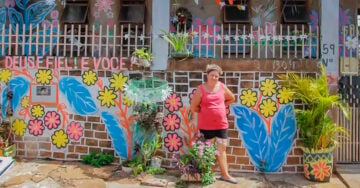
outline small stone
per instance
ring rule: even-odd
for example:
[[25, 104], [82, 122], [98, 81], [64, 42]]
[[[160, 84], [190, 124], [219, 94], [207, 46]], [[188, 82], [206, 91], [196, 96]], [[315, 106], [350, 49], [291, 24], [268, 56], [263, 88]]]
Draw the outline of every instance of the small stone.
[[146, 179], [141, 182], [142, 185], [153, 186], [162, 187], [166, 187], [168, 182], [167, 180], [155, 178], [149, 178], [151, 179]]

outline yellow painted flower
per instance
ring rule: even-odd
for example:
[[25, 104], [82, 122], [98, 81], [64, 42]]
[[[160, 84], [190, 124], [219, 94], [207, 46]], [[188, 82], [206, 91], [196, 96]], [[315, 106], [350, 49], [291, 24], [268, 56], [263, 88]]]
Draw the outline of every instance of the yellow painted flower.
[[53, 146], [54, 145], [56, 145], [57, 148], [65, 148], [69, 141], [68, 136], [64, 131], [65, 130], [60, 129], [60, 130], [55, 131], [53, 135], [51, 137]]
[[257, 94], [256, 92], [249, 89], [250, 90], [243, 90], [240, 97], [241, 101], [242, 104], [247, 106], [250, 107], [255, 106], [257, 99]]
[[133, 105], [133, 101], [127, 97], [125, 95], [123, 98], [123, 104], [129, 107]]
[[2, 69], [4, 70], [0, 70], [0, 81], [6, 83], [11, 79], [12, 73], [11, 71], [7, 69]]
[[34, 117], [38, 118], [43, 116], [44, 114], [44, 107], [40, 105], [34, 105], [33, 107], [32, 105], [31, 111], [31, 115]]
[[100, 91], [99, 92], [99, 96], [97, 97], [101, 102], [101, 106], [102, 106], [106, 105], [107, 107], [114, 106], [115, 106], [115, 101], [114, 101], [116, 98], [117, 97], [116, 94], [115, 94], [113, 89], [109, 89], [106, 85], [104, 88], [104, 90]]
[[269, 98], [270, 99], [264, 99], [260, 105], [259, 108], [260, 106], [260, 111], [264, 116], [265, 117], [273, 116], [274, 114], [277, 110], [275, 101]]
[[284, 104], [286, 104], [292, 101], [293, 99], [293, 94], [289, 88], [283, 87], [284, 88], [280, 88], [278, 91], [278, 93], [277, 98], [279, 99], [279, 103]]
[[21, 105], [24, 109], [25, 108], [29, 107], [29, 96], [24, 96], [21, 100]]
[[112, 73], [112, 78], [108, 81], [110, 81], [110, 87], [114, 89], [116, 91], [118, 90], [122, 91], [124, 87], [124, 84], [127, 82], [128, 78], [126, 75], [125, 77], [121, 71], [119, 74], [114, 73], [113, 75]]
[[24, 120], [19, 119], [15, 119], [15, 120], [12, 124], [12, 129], [15, 134], [15, 135], [20, 136], [24, 135], [27, 126]]
[[84, 83], [89, 86], [92, 85], [94, 85], [96, 82], [98, 78], [97, 77], [96, 73], [94, 71], [90, 70], [91, 71], [85, 71], [82, 75], [83, 83]]
[[276, 85], [275, 80], [267, 78], [264, 80], [266, 81], [262, 81], [261, 84], [260, 90], [263, 94], [265, 96], [272, 96], [276, 91], [277, 83]]
[[46, 84], [50, 84], [50, 82], [52, 79], [52, 71], [50, 70], [40, 70], [36, 73], [35, 77], [36, 75], [36, 81], [37, 83]]

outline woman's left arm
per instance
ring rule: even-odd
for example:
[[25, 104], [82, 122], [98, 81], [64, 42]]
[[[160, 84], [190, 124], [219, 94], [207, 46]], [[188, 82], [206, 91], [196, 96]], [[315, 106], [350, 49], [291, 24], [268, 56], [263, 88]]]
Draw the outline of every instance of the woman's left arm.
[[228, 107], [231, 103], [235, 102], [235, 97], [233, 93], [224, 85], [224, 89], [225, 101], [225, 106]]

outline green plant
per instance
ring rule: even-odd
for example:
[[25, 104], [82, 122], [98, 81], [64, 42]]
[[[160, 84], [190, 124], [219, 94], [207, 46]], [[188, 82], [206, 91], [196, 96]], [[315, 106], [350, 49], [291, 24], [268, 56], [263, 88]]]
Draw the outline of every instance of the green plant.
[[196, 174], [199, 173], [201, 177], [201, 181], [202, 185], [209, 185], [215, 181], [215, 174], [212, 169], [213, 165], [215, 165], [215, 162], [217, 150], [216, 151], [217, 145], [216, 141], [213, 145], [210, 141], [205, 141], [202, 135], [203, 134], [199, 134], [197, 140], [198, 141], [193, 142], [191, 148], [189, 148], [189, 152], [185, 154], [180, 156], [178, 160], [177, 165], [182, 174], [187, 174], [195, 177]]
[[162, 31], [164, 33], [160, 35], [160, 36], [170, 44], [175, 52], [184, 52], [188, 54], [190, 54], [190, 52], [187, 48], [187, 44], [191, 34], [190, 34], [186, 32], [173, 33]]
[[142, 59], [150, 61], [152, 60], [153, 56], [146, 48], [139, 48], [141, 49], [137, 49], [131, 54], [134, 56], [140, 59]]
[[98, 167], [110, 164], [113, 162], [114, 158], [114, 156], [109, 154], [106, 154], [102, 152], [98, 153], [93, 152], [90, 154], [82, 156], [82, 162], [85, 164], [89, 164], [95, 167]]
[[347, 131], [341, 126], [336, 124], [330, 117], [329, 112], [336, 107], [345, 117], [349, 117], [348, 109], [344, 105], [339, 98], [340, 98], [339, 94], [330, 94], [328, 85], [326, 72], [324, 66], [321, 66], [321, 73], [315, 78], [308, 76], [301, 77], [297, 74], [291, 73], [287, 76], [284, 75], [279, 77], [285, 80], [285, 84], [287, 84], [292, 91], [294, 98], [307, 105], [305, 109], [297, 109], [296, 112], [297, 125], [300, 131], [300, 138], [304, 151], [312, 152], [326, 149], [331, 150], [336, 146], [337, 142], [341, 136], [347, 135]]
[[164, 168], [160, 167], [153, 167], [151, 166], [147, 168], [146, 172], [150, 174], [161, 174], [165, 173], [166, 170]]

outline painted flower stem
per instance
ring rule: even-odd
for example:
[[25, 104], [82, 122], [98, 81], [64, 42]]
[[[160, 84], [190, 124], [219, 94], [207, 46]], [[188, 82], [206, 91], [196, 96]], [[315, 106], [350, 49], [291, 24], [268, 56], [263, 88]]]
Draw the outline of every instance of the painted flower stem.
[[[189, 118], [188, 114], [191, 113], [192, 118], [194, 115], [194, 113], [190, 112], [189, 108], [183, 107], [180, 109], [180, 112], [182, 116], [182, 124], [184, 124], [186, 128], [186, 129], [183, 127], [181, 127], [181, 130], [186, 134], [188, 139], [184, 139], [188, 142], [185, 142], [185, 143], [189, 149], [190, 148], [192, 147], [191, 143], [195, 140], [196, 140], [196, 136], [195, 134], [198, 130], [198, 129], [194, 124], [192, 121], [194, 120]], [[180, 152], [183, 153], [185, 151], [180, 149]]]
[[62, 129], [65, 130], [65, 124], [68, 123], [69, 123], [69, 121], [67, 117], [68, 116], [68, 112], [65, 111], [67, 107], [66, 106], [64, 103], [61, 103], [57, 105], [57, 112], [60, 112], [61, 113], [62, 121]]

